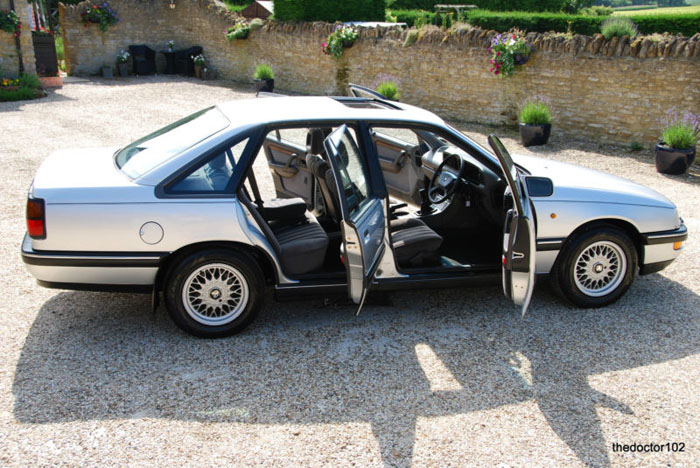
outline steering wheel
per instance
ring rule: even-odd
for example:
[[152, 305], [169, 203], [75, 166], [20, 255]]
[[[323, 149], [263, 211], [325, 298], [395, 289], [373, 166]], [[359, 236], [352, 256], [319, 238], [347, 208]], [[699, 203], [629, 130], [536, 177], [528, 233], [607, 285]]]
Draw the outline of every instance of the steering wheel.
[[[435, 171], [428, 187], [428, 197], [430, 202], [434, 204], [441, 203], [453, 195], [459, 185], [459, 180], [461, 179], [464, 166], [464, 162], [461, 156], [453, 153], [448, 155], [441, 163]], [[455, 158], [459, 161], [458, 174], [442, 170], [446, 164]]]

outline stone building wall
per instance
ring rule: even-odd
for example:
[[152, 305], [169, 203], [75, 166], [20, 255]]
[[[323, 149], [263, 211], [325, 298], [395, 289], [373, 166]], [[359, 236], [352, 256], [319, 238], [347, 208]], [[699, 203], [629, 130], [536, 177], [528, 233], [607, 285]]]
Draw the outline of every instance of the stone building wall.
[[235, 22], [236, 16], [218, 8], [209, 0], [175, 0], [175, 9], [169, 8], [169, 0], [113, 0], [109, 4], [118, 11], [121, 21], [103, 34], [96, 25], [82, 26], [79, 14], [86, 4], [60, 7], [68, 74], [95, 74], [103, 64], [114, 64], [117, 52], [131, 44], [146, 44], [157, 50], [164, 50], [167, 40], [175, 40], [177, 49], [201, 44], [209, 65], [223, 79], [249, 82], [256, 65], [262, 61], [270, 63], [276, 72], [276, 89], [309, 94], [330, 94], [344, 91], [348, 82], [370, 85], [383, 73], [399, 77], [403, 101], [429, 109], [446, 118], [485, 123], [516, 123], [517, 108], [530, 96], [544, 96], [551, 100], [556, 130], [573, 136], [627, 143], [632, 141], [651, 142], [658, 138], [660, 127], [658, 120], [669, 108], [700, 113], [700, 34], [690, 38], [667, 37], [658, 41], [649, 39], [605, 41], [602, 36], [565, 38], [555, 35], [529, 34], [527, 39], [536, 48], [531, 60], [510, 78], [497, 78], [489, 72], [487, 45], [495, 33], [474, 29], [449, 33], [436, 29], [423, 30], [418, 41], [410, 47], [403, 47], [406, 32], [393, 29], [363, 29], [359, 40], [337, 60], [321, 54], [320, 46], [333, 27], [323, 23], [288, 24], [269, 22], [262, 30], [252, 31], [248, 39], [228, 42], [224, 35], [226, 28]]
[[[20, 45], [25, 71], [29, 73], [36, 73], [34, 53], [31, 34], [29, 27], [29, 16], [26, 0], [15, 0], [15, 10], [19, 17], [22, 23], [22, 28], [20, 38]], [[14, 35], [4, 31], [0, 31], [0, 67], [2, 76], [16, 77], [18, 73], [19, 67], [18, 57]], [[0, 0], [0, 10], [10, 9], [10, 0]]]

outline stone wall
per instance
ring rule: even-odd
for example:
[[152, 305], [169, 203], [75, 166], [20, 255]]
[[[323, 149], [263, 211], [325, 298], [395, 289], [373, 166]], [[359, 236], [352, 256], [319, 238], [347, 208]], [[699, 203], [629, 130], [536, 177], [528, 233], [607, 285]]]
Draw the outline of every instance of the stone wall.
[[[29, 16], [26, 0], [14, 0], [15, 10], [19, 17], [22, 23], [22, 28], [20, 36], [20, 45], [25, 71], [29, 73], [36, 73], [35, 64], [34, 52], [31, 35], [29, 28]], [[18, 55], [14, 35], [4, 31], [0, 31], [0, 68], [2, 71], [2, 76], [13, 77], [17, 76], [19, 69]], [[0, 10], [10, 9], [10, 0], [0, 0]]]
[[121, 22], [103, 33], [94, 25], [82, 26], [79, 14], [86, 4], [60, 7], [68, 74], [95, 74], [103, 64], [114, 64], [117, 52], [131, 44], [143, 43], [161, 51], [168, 40], [175, 40], [177, 49], [201, 44], [209, 65], [221, 78], [249, 82], [256, 65], [263, 60], [270, 63], [276, 72], [276, 89], [311, 94], [325, 94], [343, 92], [348, 82], [369, 85], [381, 74], [399, 76], [403, 101], [429, 109], [446, 118], [485, 123], [516, 123], [517, 108], [530, 96], [539, 95], [550, 98], [557, 130], [573, 136], [627, 143], [632, 141], [651, 142], [658, 138], [660, 127], [657, 119], [672, 107], [682, 111], [700, 112], [700, 33], [692, 38], [628, 39], [605, 41], [602, 36], [565, 38], [555, 35], [529, 34], [527, 39], [536, 49], [530, 61], [510, 78], [497, 78], [489, 72], [487, 46], [494, 32], [463, 29], [449, 33], [436, 29], [422, 30], [419, 40], [410, 47], [403, 47], [406, 32], [394, 29], [363, 29], [359, 40], [337, 60], [321, 54], [320, 46], [333, 26], [322, 23], [288, 24], [269, 22], [262, 30], [252, 31], [248, 39], [228, 42], [223, 33], [235, 20], [235, 15], [220, 9], [208, 0], [175, 0], [175, 9], [169, 8], [169, 0], [113, 0], [109, 4], [120, 13]]

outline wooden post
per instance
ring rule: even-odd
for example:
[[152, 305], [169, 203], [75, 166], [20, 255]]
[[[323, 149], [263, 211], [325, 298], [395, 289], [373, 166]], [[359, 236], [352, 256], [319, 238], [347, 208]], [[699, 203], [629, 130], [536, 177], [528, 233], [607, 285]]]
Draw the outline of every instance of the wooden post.
[[[15, 35], [15, 42], [18, 59], [19, 67], [19, 74], [24, 73], [24, 67], [22, 54], [21, 47], [20, 39], [19, 35]], [[15, 7], [14, 0], [9, 0], [11, 10], [15, 12]]]

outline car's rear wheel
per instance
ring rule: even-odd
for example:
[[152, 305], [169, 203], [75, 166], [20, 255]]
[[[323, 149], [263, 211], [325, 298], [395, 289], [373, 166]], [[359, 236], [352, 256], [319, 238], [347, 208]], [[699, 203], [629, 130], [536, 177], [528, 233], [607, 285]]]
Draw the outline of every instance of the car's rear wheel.
[[229, 336], [242, 330], [255, 318], [261, 306], [261, 299], [264, 282], [262, 273], [256, 262], [247, 255], [241, 253], [218, 249], [198, 252], [183, 259], [170, 271], [165, 290], [166, 303], [169, 314], [175, 323], [183, 330], [198, 337], [213, 338]]
[[623, 296], [633, 281], [637, 266], [637, 254], [634, 244], [624, 232], [612, 227], [601, 227], [580, 234], [567, 242], [552, 270], [552, 279], [555, 288], [567, 299], [576, 305], [585, 308], [600, 307], [613, 303]]

